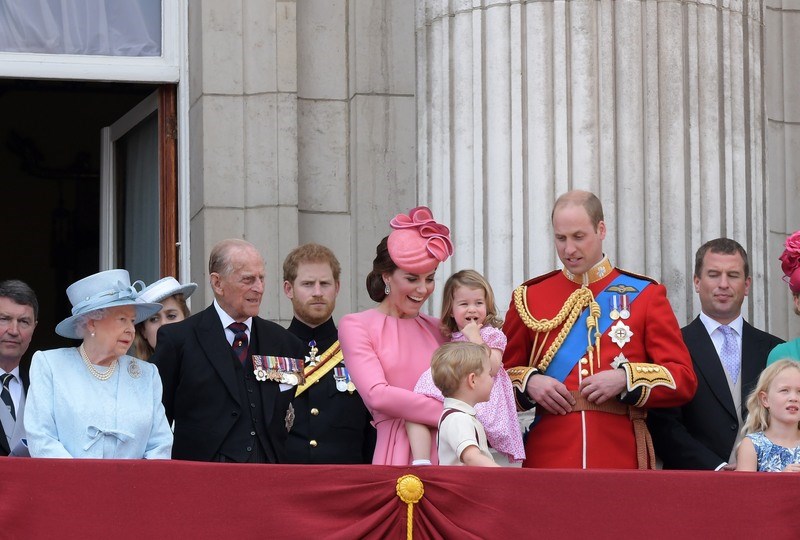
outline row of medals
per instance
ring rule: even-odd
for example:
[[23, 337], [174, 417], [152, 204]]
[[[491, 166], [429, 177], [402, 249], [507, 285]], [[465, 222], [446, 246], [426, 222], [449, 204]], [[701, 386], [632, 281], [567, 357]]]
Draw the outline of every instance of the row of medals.
[[[296, 364], [298, 360], [292, 358], [263, 356], [253, 355], [254, 373], [256, 380], [262, 382], [268, 380], [288, 385], [297, 386], [301, 381], [297, 374], [291, 371], [296, 368], [300, 369]], [[264, 360], [273, 365], [263, 365]], [[285, 363], [285, 366], [281, 366], [280, 363]]]
[[609, 317], [613, 320], [621, 319], [625, 320], [629, 318], [630, 314], [628, 298], [627, 293], [622, 295], [612, 295], [610, 299], [609, 298], [610, 308]]

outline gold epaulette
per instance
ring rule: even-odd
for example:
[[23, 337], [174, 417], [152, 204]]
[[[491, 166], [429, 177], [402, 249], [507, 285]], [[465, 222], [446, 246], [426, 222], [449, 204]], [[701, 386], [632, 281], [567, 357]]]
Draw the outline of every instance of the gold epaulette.
[[626, 383], [627, 391], [630, 392], [640, 387], [643, 389], [640, 398], [633, 406], [640, 407], [644, 405], [649, 397], [650, 391], [657, 386], [665, 386], [671, 389], [676, 389], [676, 384], [674, 379], [668, 369], [661, 365], [650, 363], [627, 363], [621, 364], [627, 374]]
[[623, 274], [627, 275], [644, 280], [649, 281], [655, 284], [660, 284], [657, 280], [649, 276], [642, 274], [640, 274], [623, 269], [617, 267], [617, 271]]

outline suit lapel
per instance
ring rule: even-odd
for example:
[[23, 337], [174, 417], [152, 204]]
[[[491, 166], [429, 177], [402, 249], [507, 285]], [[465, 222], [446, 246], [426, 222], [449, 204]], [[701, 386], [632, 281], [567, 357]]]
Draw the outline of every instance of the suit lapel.
[[763, 336], [759, 335], [752, 326], [745, 321], [743, 325], [742, 340], [742, 382], [741, 386], [743, 410], [746, 412], [746, 407], [744, 407], [748, 395], [754, 387], [761, 372], [764, 368], [769, 351], [764, 349], [768, 347], [764, 342]]
[[[253, 317], [250, 355], [263, 355], [263, 351], [267, 350], [269, 339], [269, 332], [267, 327], [259, 317]], [[276, 393], [279, 387], [276, 383], [255, 383], [260, 385], [260, 391], [262, 403], [262, 411], [266, 426], [271, 421], [275, 406], [275, 401]]]
[[15, 411], [16, 419], [12, 418], [10, 413], [5, 406], [0, 407], [0, 455], [8, 455], [11, 451], [11, 446], [16, 446], [19, 440], [24, 437], [24, 420], [25, 402], [29, 383], [28, 370], [27, 366], [20, 364], [19, 374], [23, 387], [20, 397], [20, 402]]
[[732, 418], [737, 418], [734, 404], [727, 378], [715, 347], [704, 325], [698, 316], [686, 329], [685, 341], [691, 352], [692, 357], [697, 368], [706, 380], [712, 392]]
[[236, 373], [233, 363], [231, 348], [227, 341], [222, 324], [213, 304], [202, 312], [202, 317], [195, 329], [196, 338], [208, 361], [213, 367], [221, 378], [232, 397], [241, 405], [240, 398], [236, 382]]
[[30, 364], [30, 360], [20, 362], [19, 369], [20, 377], [25, 394], [27, 394], [30, 382], [29, 374]]
[[[6, 434], [6, 426], [10, 427], [12, 420], [9, 413], [4, 405], [0, 407], [0, 455], [8, 455], [10, 452], [10, 447], [8, 438]], [[12, 432], [11, 436], [13, 436]]]

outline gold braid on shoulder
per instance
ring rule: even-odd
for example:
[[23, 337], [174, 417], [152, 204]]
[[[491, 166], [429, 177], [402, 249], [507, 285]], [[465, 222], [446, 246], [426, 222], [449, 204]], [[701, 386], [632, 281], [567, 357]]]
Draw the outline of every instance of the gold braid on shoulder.
[[587, 352], [590, 357], [589, 363], [591, 367], [592, 345], [591, 334], [593, 328], [595, 332], [595, 345], [599, 344], [599, 334], [597, 330], [597, 320], [600, 314], [600, 309], [591, 291], [586, 286], [576, 290], [571, 294], [555, 317], [551, 319], [536, 319], [531, 315], [527, 305], [527, 286], [521, 285], [515, 289], [513, 296], [516, 309], [525, 326], [537, 333], [548, 332], [560, 326], [560, 330], [548, 349], [535, 366], [540, 372], [544, 372], [560, 347], [584, 308], [590, 307], [590, 315], [587, 320], [588, 334], [588, 343]]

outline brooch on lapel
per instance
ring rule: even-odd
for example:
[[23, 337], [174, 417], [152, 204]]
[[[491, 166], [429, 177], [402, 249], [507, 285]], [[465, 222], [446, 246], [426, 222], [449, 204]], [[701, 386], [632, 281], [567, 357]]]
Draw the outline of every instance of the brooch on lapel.
[[142, 375], [142, 371], [139, 365], [137, 360], [132, 360], [129, 364], [127, 370], [129, 374], [132, 378], [137, 379]]

